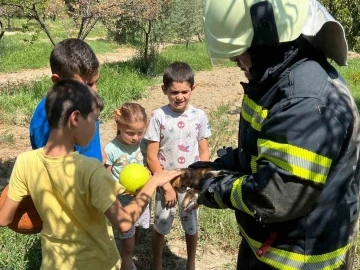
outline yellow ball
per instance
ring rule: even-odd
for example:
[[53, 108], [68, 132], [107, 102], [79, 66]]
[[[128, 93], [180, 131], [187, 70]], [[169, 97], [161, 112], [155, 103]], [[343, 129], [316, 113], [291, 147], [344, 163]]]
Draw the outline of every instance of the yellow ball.
[[119, 183], [125, 188], [127, 192], [131, 194], [135, 194], [138, 193], [148, 180], [150, 176], [149, 172], [143, 165], [135, 163], [133, 163], [125, 166], [120, 173], [119, 178]]

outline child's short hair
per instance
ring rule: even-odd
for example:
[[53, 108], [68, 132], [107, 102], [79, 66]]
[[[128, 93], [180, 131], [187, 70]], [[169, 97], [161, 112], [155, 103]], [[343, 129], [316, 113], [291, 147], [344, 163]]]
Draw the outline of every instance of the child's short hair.
[[76, 73], [77, 74], [83, 76], [91, 75], [98, 71], [99, 67], [99, 62], [95, 54], [91, 48], [87, 43], [80, 39], [74, 38], [70, 38], [62, 41], [55, 46], [51, 53], [50, 58], [50, 64], [51, 70], [53, 74], [57, 74], [62, 79], [72, 79]]
[[51, 87], [46, 97], [45, 108], [50, 128], [60, 128], [65, 126], [72, 112], [78, 110], [83, 117], [87, 117], [90, 113], [96, 109], [103, 110], [103, 104], [102, 100], [98, 94], [90, 89], [87, 85], [75, 80], [67, 79], [69, 80], [60, 80]]
[[[114, 117], [116, 124], [121, 126], [125, 126], [125, 127], [137, 122], [142, 122], [147, 125], [147, 115], [145, 109], [140, 104], [136, 103], [124, 103], [119, 109], [115, 109], [114, 113]], [[117, 135], [119, 134], [119, 130], [117, 128]]]
[[191, 88], [192, 87], [194, 86], [194, 73], [190, 66], [186, 63], [182, 62], [174, 62], [167, 67], [164, 72], [163, 78], [163, 82], [164, 86], [166, 89], [170, 87], [171, 86], [173, 82], [180, 82], [180, 83], [184, 82], [188, 82]]

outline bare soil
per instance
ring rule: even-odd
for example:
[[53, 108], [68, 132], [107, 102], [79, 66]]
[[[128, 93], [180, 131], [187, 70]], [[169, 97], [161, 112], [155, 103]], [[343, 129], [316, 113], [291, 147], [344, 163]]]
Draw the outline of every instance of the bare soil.
[[[239, 82], [246, 79], [243, 74], [238, 68], [219, 68], [209, 71], [197, 72], [195, 76], [196, 87], [191, 97], [191, 102], [194, 106], [202, 109], [208, 113], [222, 104], [232, 104], [237, 105], [242, 100], [242, 89]], [[28, 126], [10, 125], [0, 124], [0, 136], [6, 134], [12, 134], [13, 138], [11, 143], [0, 141], [0, 190], [7, 184], [13, 166], [17, 156], [22, 152], [31, 150], [28, 131]], [[232, 254], [214, 247], [203, 247], [199, 241], [197, 256], [197, 269], [201, 270], [206, 269], [234, 269], [236, 258], [236, 254]], [[164, 269], [186, 269], [186, 252], [184, 239], [180, 239], [170, 235], [166, 239], [166, 244], [164, 252]], [[44, 76], [50, 76], [48, 67], [37, 70], [25, 70], [14, 73], [0, 73], [0, 88], [5, 85], [29, 82], [40, 78]], [[134, 260], [139, 270], [146, 269], [150, 269], [151, 261], [151, 230], [143, 230], [139, 245], [137, 247]], [[153, 110], [167, 103], [167, 99], [161, 90], [161, 84], [148, 88], [143, 98], [135, 101], [144, 106], [148, 114]], [[126, 60], [135, 54], [135, 50], [123, 48], [117, 52], [109, 54], [99, 55], [99, 59], [101, 63], [120, 61]], [[103, 145], [110, 141], [115, 135], [115, 124], [111, 121], [101, 123], [101, 139]], [[176, 222], [174, 226], [180, 226]]]

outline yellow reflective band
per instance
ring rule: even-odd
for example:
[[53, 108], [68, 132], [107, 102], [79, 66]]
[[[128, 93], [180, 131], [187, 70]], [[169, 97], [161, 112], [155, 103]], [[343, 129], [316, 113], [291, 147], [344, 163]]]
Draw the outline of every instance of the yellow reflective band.
[[253, 174], [257, 172], [257, 166], [256, 159], [257, 161], [257, 156], [251, 156], [251, 163], [250, 161], [251, 170]]
[[255, 130], [260, 131], [262, 126], [262, 123], [267, 116], [269, 111], [265, 109], [264, 110], [262, 106], [258, 105], [246, 95], [245, 94], [244, 98], [241, 114], [244, 119], [245, 120], [250, 123], [250, 124]]
[[327, 177], [332, 161], [332, 160], [324, 156], [315, 153], [305, 149], [287, 144], [282, 144], [267, 140], [259, 139], [257, 145], [258, 143], [258, 150], [259, 154], [257, 159], [263, 158], [268, 160], [272, 162], [279, 167], [299, 177], [318, 183], [325, 184]]
[[243, 176], [241, 177], [235, 181], [232, 187], [230, 199], [233, 206], [239, 210], [244, 212], [252, 216], [254, 216], [254, 213], [251, 212], [244, 202], [242, 196], [242, 184], [245, 176]]
[[250, 238], [245, 232], [239, 223], [238, 225], [240, 231], [250, 246], [252, 250], [257, 257], [257, 259], [261, 261], [279, 269], [283, 269], [287, 270], [290, 269], [294, 270], [301, 269], [321, 269], [326, 270], [335, 269], [344, 264], [346, 253], [352, 245], [351, 243], [343, 247], [331, 252], [325, 254], [319, 255], [304, 255], [272, 247], [271, 247], [260, 257], [256, 255], [256, 251], [263, 245], [261, 243], [255, 240]]

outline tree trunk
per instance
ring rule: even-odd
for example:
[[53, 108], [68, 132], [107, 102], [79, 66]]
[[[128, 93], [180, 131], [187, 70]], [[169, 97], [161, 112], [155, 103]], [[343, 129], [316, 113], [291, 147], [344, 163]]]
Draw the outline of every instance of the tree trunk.
[[83, 17], [81, 21], [81, 25], [79, 30], [77, 38], [84, 40], [83, 36], [86, 28], [89, 23], [89, 22], [91, 19], [91, 17], [89, 16], [87, 17]]
[[83, 41], [89, 34], [93, 29], [98, 21], [99, 19], [100, 18], [96, 18], [84, 32], [81, 38], [82, 38]]
[[5, 32], [3, 24], [1, 20], [0, 21], [0, 41], [3, 36], [4, 36]]
[[11, 17], [9, 16], [7, 16], [7, 27], [9, 30], [12, 29], [11, 22]]
[[145, 42], [144, 57], [146, 68], [146, 72], [148, 71], [149, 65], [148, 61], [149, 61], [148, 57], [149, 51], [149, 43], [150, 35], [152, 26], [152, 22], [150, 19], [148, 22], [148, 29], [149, 30], [145, 31]]

